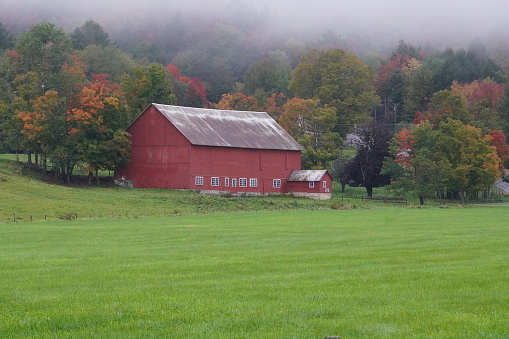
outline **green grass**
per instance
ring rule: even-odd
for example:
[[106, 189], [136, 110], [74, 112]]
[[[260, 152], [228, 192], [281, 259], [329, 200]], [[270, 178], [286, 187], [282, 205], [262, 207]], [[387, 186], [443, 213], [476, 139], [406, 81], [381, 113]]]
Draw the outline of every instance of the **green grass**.
[[329, 334], [345, 338], [509, 338], [509, 254], [507, 246], [509, 235], [507, 206], [483, 208], [429, 209], [409, 209], [395, 208], [339, 211], [335, 210], [247, 212], [110, 220], [47, 221], [0, 225], [0, 338], [322, 338]]
[[[241, 198], [243, 197], [221, 197], [207, 196], [189, 191], [185, 192], [162, 189], [128, 189], [117, 187], [68, 187], [45, 183], [41, 175], [27, 170], [20, 164], [14, 162], [14, 155], [0, 155], [0, 223], [17, 221], [18, 222], [65, 218], [127, 218], [149, 216], [174, 215], [198, 213], [264, 210], [329, 208], [333, 201], [316, 201], [308, 199], [296, 199], [286, 196]], [[336, 201], [334, 206], [341, 206], [348, 203]]]

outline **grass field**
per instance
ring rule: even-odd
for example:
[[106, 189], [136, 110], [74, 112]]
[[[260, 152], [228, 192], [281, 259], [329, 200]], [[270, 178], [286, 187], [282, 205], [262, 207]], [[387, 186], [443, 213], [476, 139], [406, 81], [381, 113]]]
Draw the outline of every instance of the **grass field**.
[[[344, 199], [337, 186], [335, 197], [328, 201], [318, 201], [307, 199], [298, 199], [287, 196], [259, 197], [217, 197], [201, 195], [194, 192], [185, 192], [162, 189], [126, 189], [111, 185], [106, 187], [66, 187], [45, 182], [40, 174], [28, 170], [14, 161], [15, 155], [0, 155], [0, 223], [77, 218], [126, 218], [149, 216], [176, 215], [201, 213], [270, 210], [347, 208], [376, 206], [371, 202], [363, 204], [360, 198], [363, 194], [363, 188], [350, 188]], [[354, 194], [359, 198], [350, 198]]]
[[323, 338], [328, 335], [337, 335], [343, 338], [509, 338], [509, 209], [505, 207], [425, 209], [390, 208], [363, 210], [265, 211], [143, 218], [60, 221], [0, 224], [0, 338]]

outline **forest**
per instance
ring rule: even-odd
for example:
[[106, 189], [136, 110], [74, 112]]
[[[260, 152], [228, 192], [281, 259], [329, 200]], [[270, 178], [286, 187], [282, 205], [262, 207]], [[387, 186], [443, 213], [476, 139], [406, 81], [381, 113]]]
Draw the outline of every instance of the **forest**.
[[342, 185], [362, 186], [370, 196], [373, 188], [391, 184], [395, 190], [416, 192], [424, 204], [424, 197], [452, 195], [462, 200], [486, 192], [494, 181], [504, 176], [504, 165], [509, 157], [506, 136], [509, 132], [509, 90], [506, 86], [509, 67], [509, 55], [503, 46], [486, 45], [483, 39], [475, 38], [462, 46], [419, 46], [400, 40], [390, 48], [370, 50], [351, 37], [346, 38], [331, 29], [316, 35], [293, 37], [287, 34], [275, 34], [267, 29], [270, 16], [262, 11], [248, 16], [246, 7], [239, 5], [227, 17], [196, 21], [196, 17], [177, 11], [163, 22], [155, 20], [150, 27], [136, 25], [111, 34], [104, 26], [93, 20], [87, 20], [72, 27], [64, 28], [51, 21], [26, 20], [23, 27], [11, 20], [0, 22], [0, 152], [27, 153], [30, 165], [63, 176], [70, 182], [75, 167], [86, 168], [90, 178], [101, 170], [110, 170], [129, 161], [129, 141], [124, 129], [150, 103], [175, 104], [184, 106], [267, 112], [305, 147], [302, 165], [304, 169], [328, 169]]

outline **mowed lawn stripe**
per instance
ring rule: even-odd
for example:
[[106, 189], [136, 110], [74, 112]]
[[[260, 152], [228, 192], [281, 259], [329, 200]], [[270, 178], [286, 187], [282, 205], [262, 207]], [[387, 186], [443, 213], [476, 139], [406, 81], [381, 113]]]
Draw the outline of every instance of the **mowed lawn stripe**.
[[163, 337], [180, 338], [198, 337], [217, 338], [322, 338], [327, 335], [339, 335], [345, 338], [450, 338], [467, 337], [504, 338], [508, 336], [509, 300], [508, 208], [429, 209], [407, 209], [300, 211], [232, 213], [112, 220], [53, 221], [0, 225], [0, 337], [117, 338]]

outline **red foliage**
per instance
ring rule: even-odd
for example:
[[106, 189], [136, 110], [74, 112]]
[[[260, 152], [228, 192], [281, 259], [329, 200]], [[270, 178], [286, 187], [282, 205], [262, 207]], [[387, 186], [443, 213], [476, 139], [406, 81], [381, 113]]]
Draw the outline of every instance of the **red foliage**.
[[501, 168], [499, 169], [503, 170], [503, 164], [508, 158], [509, 160], [509, 145], [507, 145], [507, 141], [506, 137], [501, 130], [493, 130], [488, 133], [489, 140], [490, 138], [491, 145], [496, 151], [497, 155], [500, 159], [501, 160], [500, 164]]
[[169, 71], [176, 81], [181, 82], [187, 84], [189, 89], [186, 94], [188, 98], [197, 97], [201, 99], [205, 104], [207, 101], [207, 92], [205, 87], [200, 79], [196, 78], [191, 78], [181, 75], [181, 72], [177, 66], [169, 64], [165, 67]]
[[20, 57], [20, 55], [14, 50], [9, 50], [8, 52], [8, 56], [12, 59], [19, 59]]

